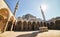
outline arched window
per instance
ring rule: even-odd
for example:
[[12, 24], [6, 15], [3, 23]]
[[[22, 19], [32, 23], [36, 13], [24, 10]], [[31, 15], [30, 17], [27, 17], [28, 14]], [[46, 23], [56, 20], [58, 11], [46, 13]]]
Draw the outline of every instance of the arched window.
[[32, 30], [36, 30], [36, 22], [32, 22]]
[[28, 22], [28, 30], [32, 30], [32, 24], [31, 23], [33, 22], [29, 21]]
[[26, 21], [24, 21], [23, 24], [23, 30], [28, 30], [28, 27], [27, 29], [28, 25]]
[[22, 21], [18, 21], [16, 27], [17, 32], [18, 31], [22, 30]]
[[60, 20], [56, 20], [55, 23], [56, 24], [55, 29], [56, 29], [60, 30]]
[[36, 25], [37, 29], [38, 30], [40, 26], [40, 22], [38, 20]]
[[54, 22], [50, 22], [50, 29], [54, 29], [55, 27]]

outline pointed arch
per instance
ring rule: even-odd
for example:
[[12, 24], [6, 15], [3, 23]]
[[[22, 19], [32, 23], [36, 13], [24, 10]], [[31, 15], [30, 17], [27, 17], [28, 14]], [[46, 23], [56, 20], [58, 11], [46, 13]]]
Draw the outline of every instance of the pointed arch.
[[[4, 29], [8, 20], [9, 17], [9, 12], [8, 9], [5, 8], [2, 8], [0, 9], [0, 20], [1, 20], [0, 23], [1, 23], [1, 21], [2, 21], [2, 24], [0, 24], [1, 27], [0, 28], [1, 31], [4, 31]], [[2, 19], [4, 19], [2, 20]]]

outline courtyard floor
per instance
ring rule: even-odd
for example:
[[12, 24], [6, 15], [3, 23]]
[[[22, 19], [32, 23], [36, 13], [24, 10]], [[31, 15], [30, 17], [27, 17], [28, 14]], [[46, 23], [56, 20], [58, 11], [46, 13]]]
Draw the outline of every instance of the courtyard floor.
[[0, 34], [0, 37], [60, 37], [60, 30], [48, 30], [48, 32], [44, 32], [34, 31], [23, 31], [17, 32], [15, 31], [16, 32], [12, 31], [7, 31], [3, 33]]

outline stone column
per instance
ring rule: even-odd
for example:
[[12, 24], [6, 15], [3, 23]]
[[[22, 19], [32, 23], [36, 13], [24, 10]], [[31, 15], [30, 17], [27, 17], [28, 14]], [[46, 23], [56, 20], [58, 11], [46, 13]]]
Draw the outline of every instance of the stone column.
[[5, 27], [3, 31], [4, 33], [6, 31], [9, 19], [9, 17]]
[[23, 29], [23, 23], [22, 21], [21, 28], [21, 32]]
[[13, 28], [14, 21], [12, 23], [11, 30], [12, 32]]

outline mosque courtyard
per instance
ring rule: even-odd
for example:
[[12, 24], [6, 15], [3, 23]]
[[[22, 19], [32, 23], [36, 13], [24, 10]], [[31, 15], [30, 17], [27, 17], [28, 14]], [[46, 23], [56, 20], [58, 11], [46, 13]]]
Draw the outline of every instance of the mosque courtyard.
[[7, 31], [1, 34], [0, 33], [0, 37], [60, 37], [60, 30], [48, 30], [48, 32], [44, 32], [34, 31], [21, 31], [15, 32], [17, 31], [13, 32], [15, 31]]

